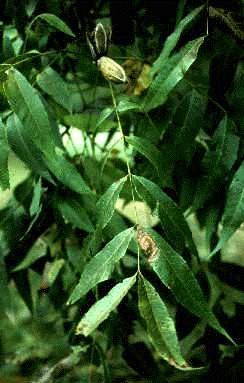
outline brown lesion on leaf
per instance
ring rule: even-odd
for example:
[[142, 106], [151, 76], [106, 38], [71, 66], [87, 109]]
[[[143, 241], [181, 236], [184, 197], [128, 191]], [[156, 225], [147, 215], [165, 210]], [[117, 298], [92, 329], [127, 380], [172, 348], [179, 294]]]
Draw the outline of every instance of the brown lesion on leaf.
[[139, 246], [148, 256], [148, 262], [150, 263], [154, 261], [158, 258], [159, 254], [159, 249], [156, 243], [150, 234], [145, 231], [143, 227], [138, 225], [137, 228], [137, 241]]

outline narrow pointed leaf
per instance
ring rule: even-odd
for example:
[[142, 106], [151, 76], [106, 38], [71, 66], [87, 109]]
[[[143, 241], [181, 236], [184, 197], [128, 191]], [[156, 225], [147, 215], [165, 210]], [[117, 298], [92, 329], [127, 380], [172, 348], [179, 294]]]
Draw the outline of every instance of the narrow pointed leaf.
[[7, 78], [4, 84], [4, 90], [12, 111], [16, 114], [22, 123], [28, 136], [39, 149], [49, 158], [55, 157], [55, 144], [52, 135], [51, 127], [46, 110], [37, 92], [20, 72], [13, 68], [6, 70]]
[[71, 295], [68, 301], [68, 304], [72, 304], [83, 296], [91, 289], [99, 283], [109, 279], [116, 263], [124, 256], [131, 240], [132, 240], [133, 236], [133, 228], [129, 228], [115, 236], [103, 249], [92, 258], [90, 262], [86, 265], [82, 274], [80, 280]]
[[227, 195], [226, 203], [224, 213], [222, 219], [222, 223], [223, 227], [221, 231], [219, 240], [215, 248], [210, 255], [211, 256], [221, 249], [224, 244], [235, 232], [240, 226], [244, 220], [244, 160], [235, 174], [232, 182], [229, 188]]
[[0, 118], [0, 187], [4, 190], [10, 187], [9, 177], [8, 164], [8, 157], [9, 149], [7, 141], [5, 127]]
[[33, 245], [29, 251], [28, 251], [26, 256], [20, 264], [16, 267], [15, 267], [14, 271], [17, 271], [22, 270], [27, 268], [39, 259], [43, 257], [47, 254], [48, 245], [44, 240], [40, 239], [38, 239]]
[[86, 336], [90, 335], [105, 319], [107, 319], [111, 312], [117, 307], [133, 285], [135, 284], [136, 280], [136, 274], [131, 277], [124, 279], [123, 282], [119, 283], [113, 287], [107, 295], [95, 303], [88, 311], [81, 320], [78, 325], [76, 331], [77, 334], [82, 334]]
[[55, 158], [45, 158], [45, 163], [49, 169], [59, 181], [74, 191], [81, 194], [90, 194], [91, 191], [77, 170], [75, 166], [66, 159], [62, 153], [57, 154]]
[[159, 175], [161, 171], [161, 154], [157, 147], [149, 141], [140, 137], [134, 136], [130, 136], [125, 138], [128, 143], [132, 145], [135, 149], [147, 158], [154, 166], [158, 173]]
[[202, 161], [202, 165], [203, 177], [199, 179], [195, 199], [193, 203], [194, 210], [203, 206], [204, 202], [212, 197], [212, 193], [216, 193], [223, 185], [225, 181], [225, 175], [232, 167], [237, 158], [239, 143], [239, 137], [232, 135], [233, 123], [226, 115], [221, 121], [212, 138], [210, 145], [212, 144], [213, 148], [207, 151]]
[[39, 85], [42, 90], [52, 97], [55, 101], [66, 109], [66, 110], [71, 111], [71, 107], [70, 96], [68, 92], [68, 88], [67, 84], [62, 78], [59, 74], [50, 67], [46, 67], [44, 70], [39, 73], [36, 77], [37, 84]]
[[156, 232], [151, 229], [147, 229], [151, 236], [158, 246], [159, 252], [150, 263], [153, 269], [166, 286], [171, 289], [179, 302], [195, 315], [206, 321], [211, 326], [225, 336], [231, 341], [233, 341], [226, 331], [222, 328], [217, 319], [209, 307], [206, 301], [202, 291], [194, 275], [184, 259]]
[[7, 127], [7, 136], [9, 144], [14, 153], [34, 171], [52, 183], [55, 184], [55, 183], [43, 159], [43, 156], [40, 150], [35, 146], [26, 132], [23, 125], [19, 119], [14, 113], [8, 117], [6, 125]]
[[60, 19], [60, 18], [53, 14], [45, 13], [43, 13], [39, 15], [35, 19], [40, 18], [44, 20], [52, 26], [57, 29], [64, 33], [73, 37], [75, 37], [75, 36], [71, 30], [64, 21]]
[[139, 307], [141, 315], [145, 319], [148, 333], [156, 349], [161, 356], [170, 363], [179, 368], [187, 368], [186, 362], [181, 354], [180, 348], [173, 320], [170, 316], [166, 306], [155, 289], [144, 277], [140, 276], [139, 281], [138, 289], [139, 303]]
[[41, 176], [38, 181], [38, 182], [35, 183], [33, 190], [33, 194], [32, 201], [30, 207], [30, 215], [33, 216], [37, 214], [40, 210], [40, 204], [42, 193], [42, 191]]
[[176, 46], [183, 31], [190, 22], [195, 19], [197, 15], [201, 12], [204, 6], [199, 6], [201, 7], [196, 8], [183, 19], [180, 21], [177, 27], [173, 33], [167, 38], [164, 44], [164, 46], [158, 58], [154, 63], [152, 68], [151, 73], [152, 76], [159, 71], [166, 61]]
[[205, 103], [202, 95], [194, 89], [193, 89], [184, 96], [173, 117], [170, 126], [167, 131], [167, 133], [170, 138], [169, 142], [165, 144], [161, 150], [161, 165], [164, 177], [165, 179], [169, 175], [177, 162], [182, 162], [191, 165], [192, 157], [195, 151], [195, 139], [204, 122], [204, 115]]
[[48, 286], [52, 286], [56, 279], [60, 271], [64, 265], [65, 264], [65, 260], [61, 258], [62, 259], [57, 259], [52, 262], [48, 270], [47, 275], [47, 280]]
[[191, 251], [192, 255], [197, 256], [197, 251], [194, 243], [192, 238], [192, 234], [186, 221], [180, 209], [175, 202], [160, 189], [156, 184], [149, 180], [143, 177], [133, 175], [133, 182], [135, 186], [136, 190], [143, 200], [152, 208], [151, 201], [152, 200], [156, 201], [159, 205], [159, 217], [164, 231], [167, 238], [171, 244], [176, 250], [181, 251], [186, 243]]
[[186, 72], [195, 60], [196, 60], [199, 49], [204, 40], [204, 37], [201, 37], [189, 42], [177, 53], [172, 56], [160, 70], [158, 74], [151, 83], [144, 101], [144, 109], [147, 111], [157, 107], [165, 102], [168, 96], [171, 91], [184, 76]]
[[119, 197], [119, 195], [123, 187], [123, 186], [127, 179], [127, 176], [122, 178], [116, 182], [114, 182], [100, 198], [97, 203], [97, 209], [99, 217], [98, 220], [98, 225], [102, 228], [104, 228], [110, 220], [113, 214], [115, 209], [115, 205]]
[[94, 228], [86, 211], [81, 205], [79, 200], [74, 198], [62, 198], [62, 196], [59, 196], [57, 200], [57, 206], [64, 218], [74, 225], [76, 227], [77, 227], [82, 230], [89, 232], [93, 232]]

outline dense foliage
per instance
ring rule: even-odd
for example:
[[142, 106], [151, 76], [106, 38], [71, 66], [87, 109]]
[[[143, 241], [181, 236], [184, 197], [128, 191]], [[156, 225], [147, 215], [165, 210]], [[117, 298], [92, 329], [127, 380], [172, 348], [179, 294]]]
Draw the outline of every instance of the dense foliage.
[[[243, 132], [244, 110], [241, 105], [244, 98], [243, 29], [244, 1], [172, 1], [159, 9], [155, 1], [86, 1], [82, 2], [25, 0], [18, 3], [12, 0], [1, 4], [1, 46], [0, 173], [1, 199], [10, 188], [8, 202], [0, 204], [0, 250], [1, 358], [0, 381], [11, 381], [59, 382], [143, 380], [157, 382], [184, 381], [193, 382], [240, 381], [242, 369], [243, 317], [243, 256], [232, 249], [232, 255], [224, 258], [222, 248], [237, 235], [241, 236], [244, 217], [244, 137]], [[14, 185], [11, 162], [21, 159], [13, 170], [18, 173], [25, 166], [28, 170], [24, 180]], [[106, 45], [111, 37], [109, 49], [101, 53], [99, 45]], [[200, 236], [204, 238], [204, 252], [198, 244]], [[100, 22], [102, 26], [97, 34], [92, 31]]]

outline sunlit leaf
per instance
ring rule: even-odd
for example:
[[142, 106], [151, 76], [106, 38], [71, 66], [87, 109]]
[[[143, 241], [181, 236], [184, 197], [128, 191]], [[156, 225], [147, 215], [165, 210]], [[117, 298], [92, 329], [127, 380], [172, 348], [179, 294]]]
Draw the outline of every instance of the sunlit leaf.
[[48, 244], [42, 239], [38, 239], [33, 245], [29, 251], [28, 251], [26, 256], [23, 260], [14, 270], [15, 271], [17, 271], [22, 270], [27, 268], [39, 259], [45, 256], [47, 253]]
[[9, 144], [14, 153], [33, 170], [52, 183], [55, 183], [43, 159], [43, 156], [41, 152], [33, 143], [24, 128], [24, 127], [19, 119], [16, 115], [13, 114], [8, 117], [6, 126], [7, 128], [7, 136]]
[[40, 18], [44, 20], [49, 24], [55, 28], [68, 35], [75, 37], [75, 36], [71, 30], [64, 21], [60, 19], [60, 18], [53, 14], [47, 13], [43, 13], [39, 15], [34, 19]]
[[127, 179], [127, 176], [126, 176], [117, 181], [112, 184], [100, 198], [97, 203], [97, 209], [99, 217], [98, 220], [98, 225], [102, 228], [104, 228], [110, 220], [113, 214], [115, 209], [115, 205], [119, 197], [119, 195], [123, 187], [123, 186]]
[[52, 286], [56, 279], [60, 271], [65, 263], [65, 260], [63, 259], [57, 259], [53, 261], [48, 269], [47, 276], [47, 278], [48, 286]]
[[68, 301], [69, 305], [75, 302], [87, 293], [91, 289], [99, 283], [106, 280], [110, 277], [115, 265], [125, 254], [129, 244], [133, 237], [133, 228], [129, 228], [115, 236], [99, 253], [97, 253], [85, 267], [79, 282], [72, 293]]
[[181, 353], [179, 344], [173, 320], [170, 315], [166, 306], [153, 286], [144, 277], [140, 275], [138, 288], [139, 304], [140, 313], [146, 321], [147, 331], [154, 345], [161, 357], [162, 357], [176, 367], [181, 368], [187, 368], [188, 366]]
[[12, 110], [18, 117], [22, 123], [25, 130], [28, 136], [33, 142], [47, 157], [51, 158], [55, 157], [55, 144], [52, 136], [52, 132], [47, 113], [41, 100], [37, 92], [20, 72], [13, 68], [6, 70], [7, 78], [4, 84], [5, 93]]
[[40, 204], [42, 193], [42, 189], [41, 178], [39, 178], [38, 182], [35, 183], [33, 190], [33, 194], [32, 201], [30, 207], [30, 215], [32, 216], [38, 213], [40, 209]]
[[113, 287], [107, 295], [95, 303], [88, 311], [81, 320], [78, 325], [76, 331], [77, 334], [82, 334], [86, 336], [90, 335], [105, 319], [107, 319], [110, 314], [119, 304], [128, 292], [133, 285], [135, 284], [136, 280], [136, 273], [134, 276], [124, 279], [123, 282], [119, 283]]

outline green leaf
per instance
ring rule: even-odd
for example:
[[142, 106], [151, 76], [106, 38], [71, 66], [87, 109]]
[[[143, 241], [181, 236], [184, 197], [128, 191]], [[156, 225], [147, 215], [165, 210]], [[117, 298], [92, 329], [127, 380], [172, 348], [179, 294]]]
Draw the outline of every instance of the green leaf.
[[106, 121], [109, 116], [110, 118], [110, 116], [114, 111], [115, 110], [111, 107], [110, 107], [103, 109], [96, 123], [96, 126], [97, 128]]
[[165, 102], [169, 94], [179, 81], [184, 77], [185, 73], [196, 59], [200, 47], [204, 40], [204, 37], [201, 37], [187, 43], [179, 52], [175, 54], [164, 63], [160, 69], [160, 71], [152, 82], [149, 88], [146, 96], [144, 102], [144, 110], [148, 111], [152, 109], [157, 107]]
[[63, 80], [61, 76], [49, 66], [48, 66], [36, 76], [36, 80], [41, 89], [49, 95], [59, 104], [64, 108], [70, 112], [72, 108], [67, 83]]
[[139, 309], [142, 316], [145, 320], [147, 328], [147, 331], [156, 349], [160, 355], [162, 357], [177, 368], [186, 368], [188, 367], [186, 362], [181, 354], [180, 347], [175, 328], [173, 320], [170, 316], [166, 306], [152, 285], [141, 275], [140, 275], [138, 287], [139, 305]]
[[183, 31], [190, 22], [195, 19], [197, 15], [201, 12], [204, 7], [205, 6], [200, 6], [187, 15], [184, 19], [180, 21], [177, 27], [173, 33], [167, 38], [164, 44], [164, 46], [158, 58], [154, 63], [150, 74], [153, 76], [164, 66], [166, 61], [176, 46]]
[[125, 137], [126, 141], [130, 144], [139, 152], [145, 156], [154, 166], [158, 173], [159, 176], [161, 172], [161, 154], [157, 147], [151, 143], [147, 140], [140, 137], [134, 136], [128, 136], [130, 137]]
[[63, 259], [57, 259], [53, 261], [48, 269], [47, 276], [47, 280], [48, 286], [52, 286], [58, 276], [59, 273], [65, 263], [65, 260]]
[[169, 142], [165, 144], [161, 150], [161, 166], [164, 176], [167, 180], [167, 176], [175, 165], [182, 162], [187, 164], [191, 164], [192, 158], [195, 148], [195, 139], [200, 129], [203, 125], [204, 119], [204, 103], [203, 96], [194, 89], [192, 91], [185, 95], [172, 119], [170, 126], [167, 131], [167, 134], [170, 138]]
[[125, 99], [123, 100], [122, 100], [118, 103], [117, 110], [119, 113], [123, 113], [132, 110], [139, 110], [141, 109], [140, 105], [134, 102], [132, 102], [126, 99]]
[[81, 194], [88, 194], [92, 193], [91, 191], [77, 170], [74, 165], [67, 160], [62, 153], [57, 153], [56, 158], [45, 158], [45, 162], [49, 169], [59, 181], [74, 191]]
[[29, 251], [28, 251], [26, 256], [23, 260], [14, 270], [15, 272], [21, 270], [28, 268], [28, 267], [39, 259], [43, 257], [47, 254], [48, 244], [44, 241], [42, 239], [38, 239], [33, 245]]
[[14, 113], [8, 117], [6, 127], [7, 125], [7, 136], [9, 144], [11, 148], [18, 157], [24, 162], [34, 171], [52, 183], [55, 184], [55, 183], [43, 159], [43, 156], [41, 152], [33, 143], [30, 138], [27, 134], [21, 122], [18, 117]]
[[220, 325], [217, 319], [209, 307], [205, 299], [202, 291], [193, 273], [185, 261], [161, 236], [156, 232], [151, 229], [146, 229], [158, 246], [159, 252], [153, 259], [150, 264], [155, 272], [164, 284], [169, 288], [170, 288], [176, 297], [179, 303], [186, 307], [190, 312], [204, 320], [212, 327], [228, 338], [228, 339], [234, 343], [230, 336], [227, 333]]
[[64, 33], [73, 37], [75, 37], [75, 36], [71, 30], [64, 21], [60, 19], [60, 18], [53, 14], [47, 13], [42, 13], [35, 18], [32, 23], [37, 19], [40, 18], [44, 20], [52, 26], [57, 29]]
[[0, 187], [4, 190], [10, 187], [9, 177], [8, 164], [8, 157], [9, 149], [7, 141], [5, 127], [0, 118]]
[[7, 78], [4, 84], [4, 90], [12, 111], [16, 114], [22, 123], [26, 133], [32, 141], [47, 157], [51, 158], [55, 157], [55, 144], [52, 135], [51, 125], [50, 124], [47, 113], [41, 100], [37, 92], [20, 72], [13, 68], [6, 70]]
[[81, 320], [78, 325], [76, 331], [77, 334], [82, 334], [86, 336], [90, 335], [105, 319], [107, 319], [110, 314], [119, 304], [134, 284], [135, 285], [137, 273], [131, 277], [124, 279], [123, 282], [119, 283], [113, 287], [107, 295], [95, 303], [88, 311]]
[[[117, 112], [121, 114], [131, 110], [139, 110], [142, 108], [137, 103], [129, 101], [125, 99], [120, 101], [117, 106]], [[114, 108], [110, 107], [108, 107], [103, 110], [98, 118], [96, 126], [98, 127], [106, 121], [114, 112]]]
[[205, 154], [201, 164], [203, 175], [198, 181], [198, 184], [195, 199], [193, 203], [194, 210], [202, 207], [204, 203], [211, 198], [212, 194], [219, 190], [225, 182], [226, 174], [232, 167], [237, 158], [239, 143], [239, 138], [232, 134], [233, 122], [226, 116], [221, 121], [212, 138], [210, 145], [210, 149]]
[[37, 214], [40, 210], [40, 203], [43, 189], [42, 191], [42, 189], [41, 178], [39, 178], [38, 182], [35, 183], [33, 190], [33, 195], [30, 207], [30, 215], [33, 216]]
[[89, 233], [94, 231], [94, 228], [86, 211], [81, 205], [80, 201], [77, 199], [71, 197], [67, 199], [67, 198], [60, 196], [57, 199], [57, 206], [64, 218], [71, 222], [74, 227], [76, 227]]
[[1, 241], [0, 244], [0, 281], [1, 279], [0, 288], [0, 319], [2, 320], [4, 319], [7, 312], [11, 312], [12, 308], [13, 310], [12, 303], [12, 299], [8, 285], [9, 284], [7, 268], [5, 263], [3, 253], [4, 255], [4, 251]]
[[115, 236], [99, 253], [97, 253], [85, 267], [79, 282], [72, 293], [68, 301], [68, 304], [72, 304], [83, 296], [91, 289], [99, 283], [109, 279], [115, 265], [125, 254], [130, 242], [133, 238], [134, 232], [133, 228], [129, 228]]
[[244, 221], [244, 160], [235, 174], [227, 193], [227, 197], [224, 212], [222, 219], [222, 225], [223, 227], [220, 234], [219, 240], [216, 246], [210, 255], [211, 258], [215, 253], [221, 249], [224, 244], [236, 231]]
[[98, 220], [98, 225], [102, 228], [104, 228], [110, 220], [113, 214], [115, 209], [115, 205], [119, 197], [119, 195], [123, 187], [123, 186], [127, 179], [127, 175], [119, 180], [113, 183], [100, 198], [97, 203], [97, 209], [99, 217]]
[[159, 215], [162, 227], [165, 235], [167, 239], [175, 249], [180, 252], [184, 249], [185, 243], [187, 244], [192, 255], [197, 256], [197, 251], [194, 243], [192, 238], [192, 234], [186, 221], [180, 209], [174, 201], [166, 194], [154, 183], [144, 177], [132, 175], [132, 179], [135, 186], [136, 190], [141, 198], [153, 209], [151, 202], [153, 200], [159, 204]]
[[103, 132], [109, 130], [114, 127], [115, 127], [116, 123], [113, 121], [105, 121], [98, 123], [99, 118], [97, 114], [87, 113], [83, 112], [79, 114], [77, 114], [67, 115], [63, 117], [65, 123], [70, 126], [74, 126], [81, 130], [85, 132], [89, 131], [90, 132], [95, 132], [97, 133], [102, 131]]

